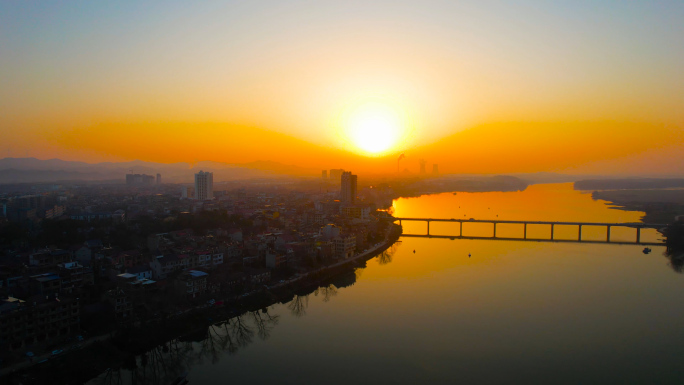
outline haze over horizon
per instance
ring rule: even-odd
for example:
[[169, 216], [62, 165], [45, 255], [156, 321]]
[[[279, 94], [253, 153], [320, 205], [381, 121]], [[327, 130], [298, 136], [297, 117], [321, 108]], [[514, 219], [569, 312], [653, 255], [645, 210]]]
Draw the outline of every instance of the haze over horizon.
[[398, 154], [406, 153], [409, 170], [416, 172], [421, 157], [444, 173], [510, 173], [549, 172], [621, 175], [682, 175], [684, 164], [684, 34], [684, 3], [672, 1], [629, 3], [615, 1], [571, 3], [526, 1], [513, 4], [491, 1], [473, 3], [385, 1], [316, 2], [300, 1], [247, 3], [214, 1], [191, 5], [176, 1], [153, 3], [120, 2], [116, 3], [5, 2], [0, 5], [0, 127], [4, 139], [0, 157], [30, 157], [95, 162], [140, 160], [163, 163], [209, 161], [232, 163], [271, 161], [307, 168], [346, 168], [362, 173], [396, 172]]

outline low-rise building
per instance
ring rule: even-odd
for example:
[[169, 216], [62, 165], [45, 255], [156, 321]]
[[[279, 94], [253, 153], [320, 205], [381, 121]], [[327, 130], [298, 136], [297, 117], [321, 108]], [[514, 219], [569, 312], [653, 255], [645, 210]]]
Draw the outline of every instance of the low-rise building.
[[336, 259], [344, 259], [352, 257], [354, 255], [356, 246], [356, 240], [354, 235], [340, 235], [333, 240], [335, 255]]
[[288, 259], [287, 254], [273, 250], [269, 250], [266, 254], [265, 263], [267, 267], [272, 269], [280, 267], [287, 264]]
[[220, 265], [224, 263], [224, 253], [220, 252], [216, 252], [212, 254], [211, 264], [214, 266], [216, 266]]
[[369, 218], [371, 210], [370, 211], [370, 206], [366, 205], [356, 204], [342, 207], [341, 212], [344, 216], [351, 218], [356, 218], [365, 220]]
[[138, 280], [148, 279], [152, 279], [153, 277], [152, 268], [149, 266], [141, 265], [137, 265], [139, 266], [134, 266], [126, 269], [127, 273], [135, 275]]
[[150, 268], [152, 269], [153, 279], [159, 280], [166, 279], [170, 273], [181, 270], [183, 269], [183, 265], [181, 260], [178, 255], [174, 254], [168, 254], [155, 257], [150, 264]]
[[50, 340], [79, 330], [80, 312], [78, 299], [53, 296], [36, 296], [24, 301], [10, 297], [0, 301], [0, 345], [12, 350], [20, 349], [25, 346]]
[[195, 257], [197, 260], [196, 265], [191, 267], [207, 267], [211, 265], [212, 263], [212, 255], [211, 251], [205, 251], [199, 251], [195, 252], [196, 256]]
[[71, 253], [65, 250], [58, 249], [54, 250], [45, 249], [36, 252], [29, 255], [29, 264], [33, 267], [45, 267], [54, 266], [60, 263], [69, 262], [72, 258]]
[[113, 308], [116, 318], [120, 321], [124, 321], [128, 319], [132, 316], [133, 310], [133, 303], [127, 294], [120, 288], [110, 290], [105, 293], [105, 300], [110, 303]]
[[59, 274], [52, 272], [50, 273], [46, 273], [30, 276], [30, 283], [32, 291], [35, 293], [46, 296], [58, 294], [61, 290], [61, 280]]
[[190, 270], [183, 273], [176, 278], [176, 286], [179, 292], [190, 298], [194, 298], [206, 292], [207, 290], [207, 283], [208, 273], [196, 270]]
[[63, 263], [58, 265], [61, 282], [61, 291], [66, 294], [77, 294], [83, 288], [94, 284], [94, 275], [91, 268], [85, 267], [78, 262], [77, 261]]

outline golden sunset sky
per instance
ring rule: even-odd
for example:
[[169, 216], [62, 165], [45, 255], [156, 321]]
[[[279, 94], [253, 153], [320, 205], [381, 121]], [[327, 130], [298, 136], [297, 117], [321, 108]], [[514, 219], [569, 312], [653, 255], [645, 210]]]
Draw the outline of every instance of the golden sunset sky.
[[407, 154], [407, 168], [417, 171], [419, 158], [438, 164], [442, 173], [504, 173], [545, 171], [587, 173], [684, 174], [684, 2], [680, 1], [298, 1], [116, 2], [3, 1], [0, 5], [0, 126], [4, 147], [0, 156], [54, 158], [91, 162], [141, 160], [170, 163], [207, 160], [234, 163], [268, 160], [305, 167], [350, 169], [360, 172], [394, 172], [398, 154]]

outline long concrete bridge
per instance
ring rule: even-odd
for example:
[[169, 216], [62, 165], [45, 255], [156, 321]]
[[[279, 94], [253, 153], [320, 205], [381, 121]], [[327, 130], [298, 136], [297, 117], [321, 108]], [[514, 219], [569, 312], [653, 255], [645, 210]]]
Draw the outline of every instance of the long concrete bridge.
[[[600, 243], [640, 244], [649, 245], [662, 245], [662, 243], [652, 243], [641, 242], [641, 230], [645, 228], [659, 229], [668, 226], [665, 224], [653, 224], [636, 222], [634, 223], [607, 223], [585, 222], [565, 222], [543, 221], [528, 221], [494, 220], [460, 219], [422, 218], [388, 217], [384, 219], [394, 222], [398, 221], [400, 225], [405, 221], [427, 222], [427, 231], [425, 235], [416, 234], [415, 236], [424, 236], [450, 238], [486, 239], [525, 240], [534, 240], [588, 242], [597, 242], [582, 239], [582, 226], [606, 227], [606, 240]], [[487, 223], [492, 224], [492, 237], [463, 237], [463, 223]], [[434, 236], [430, 235], [430, 222], [454, 222], [459, 223], [459, 236]], [[519, 224], [523, 226], [523, 238], [498, 238], [496, 232], [497, 228], [497, 224]], [[611, 242], [611, 227], [626, 227], [635, 229], [635, 242]], [[578, 227], [577, 240], [572, 240], [554, 238], [554, 229], [557, 225]], [[544, 238], [540, 239], [527, 237], [527, 225], [545, 225], [550, 226], [550, 238]]]

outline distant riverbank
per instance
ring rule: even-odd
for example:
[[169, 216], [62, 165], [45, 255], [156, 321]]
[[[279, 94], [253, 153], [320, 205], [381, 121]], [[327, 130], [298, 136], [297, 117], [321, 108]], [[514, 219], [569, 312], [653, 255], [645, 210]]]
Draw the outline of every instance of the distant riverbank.
[[608, 201], [615, 205], [618, 209], [630, 211], [641, 211], [645, 213], [641, 220], [646, 223], [669, 223], [673, 222], [676, 216], [684, 214], [684, 189], [647, 189], [645, 190], [602, 190], [592, 192], [592, 198]]

